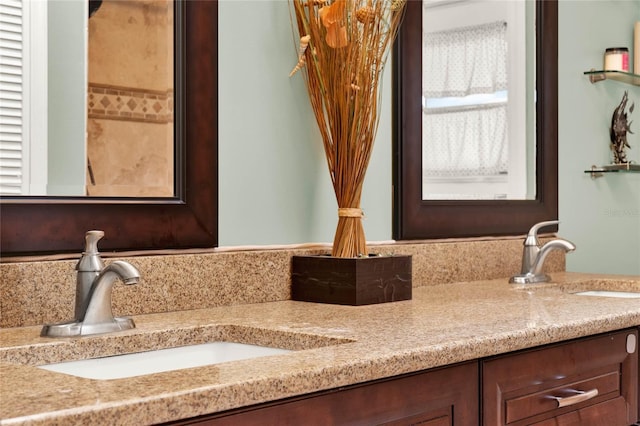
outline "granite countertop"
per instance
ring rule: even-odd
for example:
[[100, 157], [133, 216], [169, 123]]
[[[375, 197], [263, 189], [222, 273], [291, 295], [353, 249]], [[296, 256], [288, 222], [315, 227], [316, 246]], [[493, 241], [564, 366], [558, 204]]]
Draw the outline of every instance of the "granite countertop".
[[[436, 367], [579, 337], [640, 325], [640, 300], [579, 296], [570, 293], [581, 289], [640, 290], [640, 277], [557, 273], [552, 275], [555, 283], [525, 286], [509, 285], [506, 279], [460, 283], [414, 288], [412, 301], [355, 307], [284, 301], [135, 316], [136, 329], [104, 335], [65, 339], [39, 338], [40, 327], [0, 328], [0, 424], [109, 424], [131, 425], [150, 424], [195, 416]], [[217, 339], [276, 346], [296, 350], [287, 354], [115, 380], [93, 380], [46, 371], [34, 366], [53, 362], [210, 341]]]

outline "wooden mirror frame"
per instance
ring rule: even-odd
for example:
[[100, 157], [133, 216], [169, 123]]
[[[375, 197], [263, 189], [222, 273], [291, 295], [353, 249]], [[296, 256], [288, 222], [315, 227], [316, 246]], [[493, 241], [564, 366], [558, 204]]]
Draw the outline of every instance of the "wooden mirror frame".
[[421, 104], [422, 82], [422, 1], [409, 0], [394, 52], [394, 217], [393, 230], [394, 238], [400, 240], [460, 237], [517, 235], [526, 233], [533, 224], [545, 220], [555, 220], [558, 216], [558, 156], [557, 152], [558, 126], [558, 0], [537, 0], [536, 5], [536, 90], [537, 94], [536, 113], [536, 186], [537, 194], [535, 200], [422, 200], [422, 108]]
[[100, 251], [212, 247], [218, 244], [217, 220], [218, 212], [217, 189], [218, 185], [217, 166], [217, 111], [218, 96], [217, 75], [217, 30], [218, 8], [217, 0], [201, 1], [176, 1], [175, 14], [176, 42], [175, 120], [176, 196], [172, 198], [1, 197], [0, 202], [0, 254], [4, 257], [11, 255], [77, 252], [83, 248], [85, 232], [92, 229], [104, 230], [106, 236], [100, 243]]

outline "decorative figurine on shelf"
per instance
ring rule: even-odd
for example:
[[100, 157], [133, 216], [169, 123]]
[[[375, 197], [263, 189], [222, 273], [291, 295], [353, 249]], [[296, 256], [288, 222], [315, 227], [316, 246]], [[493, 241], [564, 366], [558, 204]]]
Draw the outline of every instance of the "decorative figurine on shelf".
[[[625, 151], [626, 148], [631, 148], [627, 140], [627, 133], [633, 133], [630, 128], [631, 122], [627, 120], [627, 113], [625, 110], [628, 100], [628, 94], [626, 90], [621, 101], [614, 111], [612, 118], [610, 131], [611, 145], [614, 155], [614, 164], [628, 164]], [[634, 108], [633, 102], [628, 109], [629, 114], [633, 112]]]

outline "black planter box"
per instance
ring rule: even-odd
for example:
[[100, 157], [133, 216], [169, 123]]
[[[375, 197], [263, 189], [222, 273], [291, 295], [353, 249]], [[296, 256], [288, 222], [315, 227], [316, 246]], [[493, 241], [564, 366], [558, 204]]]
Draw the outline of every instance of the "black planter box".
[[364, 305], [406, 300], [412, 299], [412, 259], [410, 255], [388, 256], [373, 255], [360, 258], [341, 258], [319, 255], [321, 256], [292, 256], [292, 300], [348, 305]]

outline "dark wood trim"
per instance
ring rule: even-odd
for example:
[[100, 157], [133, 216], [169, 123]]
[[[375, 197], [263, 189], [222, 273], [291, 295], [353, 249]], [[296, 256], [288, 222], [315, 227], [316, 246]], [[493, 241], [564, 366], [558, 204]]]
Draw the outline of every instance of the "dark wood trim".
[[535, 200], [439, 201], [422, 201], [421, 181], [422, 171], [421, 159], [422, 111], [421, 101], [422, 39], [422, 1], [412, 0], [408, 2], [404, 21], [399, 33], [394, 55], [394, 217], [393, 231], [394, 238], [399, 240], [456, 237], [513, 235], [524, 234], [535, 222], [558, 219], [558, 201], [557, 197], [558, 169], [557, 141], [558, 129], [558, 82], [557, 73], [558, 57], [558, 7], [557, 0], [536, 1], [537, 45], [536, 77], [538, 101], [536, 105], [537, 169], [537, 195]]
[[86, 230], [99, 229], [106, 233], [100, 244], [101, 251], [176, 248], [212, 247], [217, 245], [218, 186], [217, 165], [217, 106], [218, 98], [217, 75], [217, 27], [218, 9], [217, 0], [204, 1], [177, 1], [176, 14], [183, 37], [182, 49], [177, 48], [177, 66], [184, 65], [184, 74], [176, 79], [176, 140], [185, 139], [176, 152], [182, 159], [176, 170], [177, 181], [175, 198], [57, 198], [35, 197], [2, 197], [0, 201], [0, 254], [4, 256], [20, 254], [74, 252], [82, 249]]

